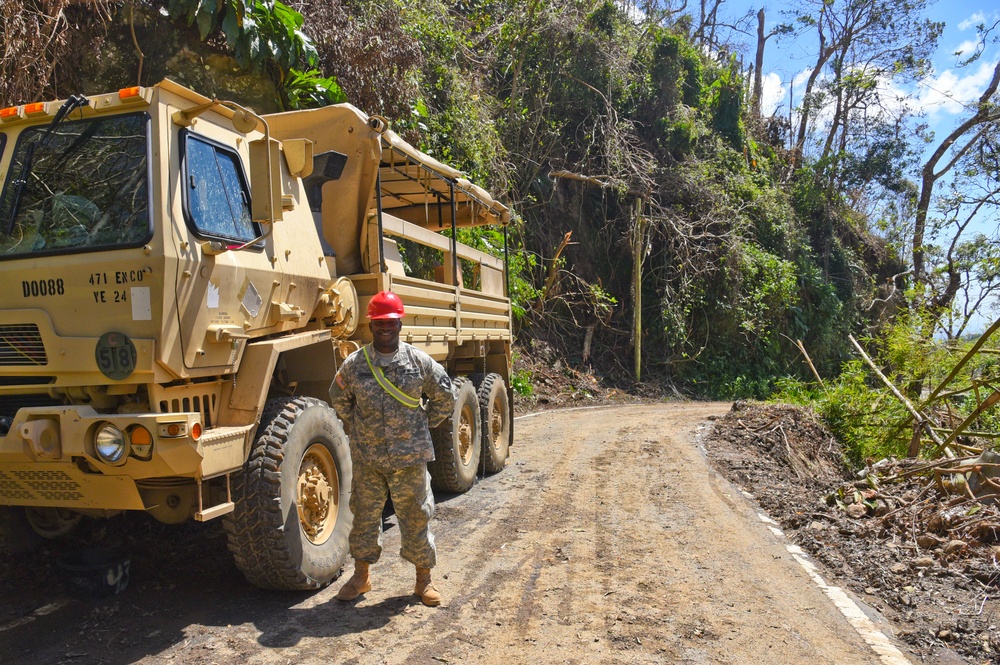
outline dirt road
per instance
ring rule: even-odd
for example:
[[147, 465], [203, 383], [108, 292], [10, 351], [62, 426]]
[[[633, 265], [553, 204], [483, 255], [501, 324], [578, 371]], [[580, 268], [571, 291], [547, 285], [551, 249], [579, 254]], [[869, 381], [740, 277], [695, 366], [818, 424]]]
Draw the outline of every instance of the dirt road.
[[[0, 578], [8, 588], [0, 593], [0, 663], [190, 663], [228, 665], [304, 663], [494, 663], [508, 665], [523, 663], [887, 663], [866, 642], [735, 489], [709, 469], [695, 442], [708, 417], [726, 412], [728, 404], [685, 403], [548, 412], [518, 419], [510, 464], [502, 473], [484, 478], [466, 495], [440, 497], [435, 522], [440, 559], [435, 572], [446, 601], [440, 608], [425, 608], [412, 595], [412, 568], [399, 561], [395, 517], [387, 518], [384, 559], [373, 568], [375, 588], [353, 605], [333, 599], [339, 584], [312, 594], [269, 594], [248, 587], [230, 562], [220, 530], [211, 524], [169, 528], [133, 518], [125, 524], [135, 532], [131, 583], [125, 592], [107, 600], [69, 600], [62, 594], [46, 549], [35, 570], [5, 571]], [[7, 563], [25, 567], [24, 558]]]

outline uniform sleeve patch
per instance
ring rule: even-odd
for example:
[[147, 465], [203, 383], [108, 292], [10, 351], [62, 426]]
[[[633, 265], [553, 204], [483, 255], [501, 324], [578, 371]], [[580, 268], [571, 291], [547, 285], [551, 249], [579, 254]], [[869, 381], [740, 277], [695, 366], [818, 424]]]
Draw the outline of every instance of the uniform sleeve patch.
[[335, 382], [341, 390], [346, 390], [346, 383], [340, 373], [338, 373], [335, 378]]

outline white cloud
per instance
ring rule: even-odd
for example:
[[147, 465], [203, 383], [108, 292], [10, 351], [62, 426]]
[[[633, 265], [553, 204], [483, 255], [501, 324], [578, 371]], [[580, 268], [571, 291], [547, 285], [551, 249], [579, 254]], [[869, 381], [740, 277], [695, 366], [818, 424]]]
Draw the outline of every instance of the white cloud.
[[934, 77], [926, 79], [920, 83], [920, 93], [917, 100], [917, 107], [925, 111], [933, 119], [942, 114], [952, 115], [967, 112], [967, 104], [978, 99], [990, 80], [997, 62], [995, 60], [991, 62], [981, 62], [977, 70], [968, 73], [949, 69]]
[[781, 78], [778, 74], [772, 72], [767, 74], [763, 78], [763, 85], [761, 107], [761, 112], [764, 117], [768, 117], [774, 114], [784, 101], [786, 96], [787, 90], [782, 83]]
[[985, 15], [981, 12], [976, 12], [966, 19], [960, 22], [957, 27], [961, 30], [967, 30], [971, 28], [974, 28], [980, 24], [984, 23], [986, 19]]
[[952, 50], [951, 52], [967, 56], [970, 55], [976, 51], [981, 41], [974, 39], [964, 41]]
[[792, 83], [793, 87], [797, 89], [802, 87], [806, 82], [812, 71], [812, 69], [805, 69], [796, 74], [793, 78]]

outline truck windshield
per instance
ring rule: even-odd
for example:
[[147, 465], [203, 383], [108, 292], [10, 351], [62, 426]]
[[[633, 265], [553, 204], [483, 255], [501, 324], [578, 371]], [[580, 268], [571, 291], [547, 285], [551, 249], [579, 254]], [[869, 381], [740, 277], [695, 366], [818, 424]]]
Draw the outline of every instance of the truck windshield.
[[16, 199], [17, 181], [32, 144], [38, 148], [47, 126], [26, 129], [21, 133], [13, 152], [0, 198], [0, 259], [29, 254], [63, 253], [142, 244], [150, 238], [148, 154], [148, 115], [141, 113], [63, 122], [56, 127], [50, 140], [33, 154], [15, 214], [11, 214]]

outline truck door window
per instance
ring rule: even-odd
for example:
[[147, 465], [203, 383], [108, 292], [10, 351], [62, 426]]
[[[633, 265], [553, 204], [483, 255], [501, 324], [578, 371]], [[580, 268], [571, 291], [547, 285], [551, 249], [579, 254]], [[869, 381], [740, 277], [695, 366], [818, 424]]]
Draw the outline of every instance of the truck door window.
[[13, 149], [0, 201], [0, 260], [27, 254], [39, 255], [88, 251], [105, 248], [142, 246], [152, 235], [149, 211], [148, 114], [140, 113], [65, 121], [57, 126], [47, 144], [34, 151], [15, 214], [11, 215], [18, 186], [13, 182], [21, 176], [30, 145], [38, 146], [47, 126], [25, 128]]
[[258, 237], [259, 233], [251, 217], [249, 193], [243, 173], [239, 155], [235, 152], [186, 132], [184, 166], [184, 176], [187, 214], [193, 230], [200, 236], [245, 242]]

